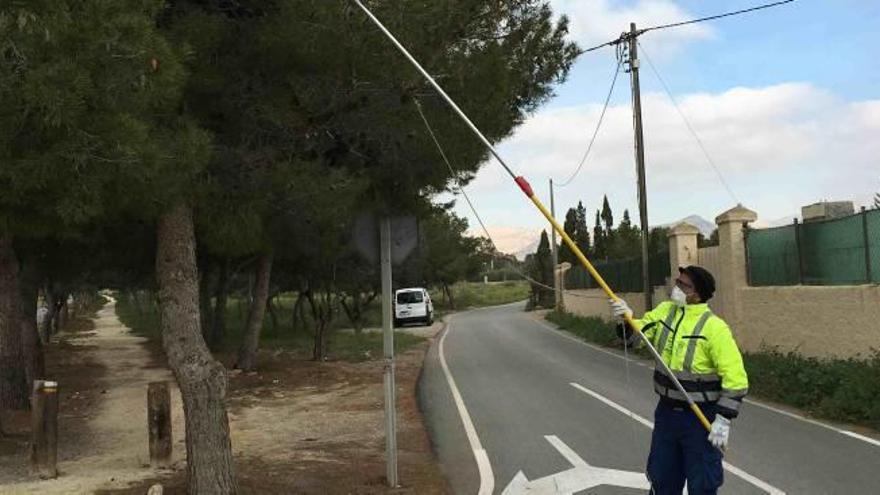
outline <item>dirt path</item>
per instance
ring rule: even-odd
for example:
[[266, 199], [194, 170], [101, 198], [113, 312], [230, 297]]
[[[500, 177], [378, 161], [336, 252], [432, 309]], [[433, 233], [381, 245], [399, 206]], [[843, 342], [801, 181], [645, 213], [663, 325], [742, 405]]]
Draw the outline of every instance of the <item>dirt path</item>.
[[[185, 455], [183, 417], [180, 396], [170, 371], [161, 366], [154, 365], [150, 354], [143, 344], [147, 340], [132, 334], [119, 320], [115, 311], [115, 300], [111, 300], [96, 314], [95, 331], [63, 339], [67, 343], [83, 349], [89, 361], [105, 369], [94, 388], [100, 396], [94, 403], [94, 409], [81, 412], [86, 417], [88, 433], [76, 441], [64, 442], [76, 436], [64, 431], [66, 425], [62, 419], [59, 426], [61, 433], [59, 443], [59, 479], [44, 481], [32, 481], [22, 472], [14, 473], [11, 480], [0, 474], [0, 492], [16, 494], [54, 494], [91, 493], [100, 489], [121, 488], [137, 481], [163, 475], [162, 471], [150, 469], [149, 462], [146, 415], [146, 395], [148, 382], [168, 380], [172, 385], [172, 406], [174, 445], [174, 463], [180, 463]], [[63, 389], [66, 377], [59, 375], [58, 379]], [[79, 393], [68, 390], [74, 400]]]
[[[417, 402], [416, 385], [430, 341], [424, 341], [399, 354], [397, 362], [399, 467], [401, 487], [393, 490], [385, 485], [383, 389], [383, 360], [373, 360], [355, 363], [340, 361], [316, 362], [304, 357], [299, 350], [261, 349], [258, 372], [230, 372], [228, 407], [237, 478], [241, 495], [288, 494], [318, 495], [333, 494], [383, 495], [387, 494], [448, 495], [450, 491], [434, 456]], [[165, 476], [135, 484], [123, 490], [102, 491], [102, 495], [143, 495], [151, 484], [159, 482], [164, 485], [166, 495], [185, 495], [185, 471], [180, 469]], [[412, 329], [431, 337], [443, 326], [438, 325], [432, 330], [420, 327]]]
[[[261, 349], [260, 372], [230, 372], [228, 407], [233, 448], [242, 495], [296, 493], [321, 495], [329, 493], [446, 495], [450, 491], [437, 464], [416, 401], [416, 384], [429, 341], [425, 341], [398, 355], [398, 429], [401, 488], [389, 491], [384, 482], [384, 457], [382, 360], [351, 363], [306, 361], [297, 350]], [[20, 438], [19, 451], [11, 457], [0, 452], [0, 494], [110, 494], [143, 495], [153, 483], [164, 483], [166, 495], [185, 494], [184, 427], [179, 392], [173, 387], [174, 466], [164, 471], [149, 468], [146, 426], [146, 392], [149, 381], [173, 380], [169, 371], [155, 361], [146, 340], [131, 334], [118, 320], [112, 300], [98, 313], [94, 331], [63, 335], [50, 349], [49, 374], [61, 382], [59, 458], [60, 478], [49, 481], [33, 481], [26, 473], [26, 435]], [[443, 325], [407, 329], [426, 338], [434, 337]]]

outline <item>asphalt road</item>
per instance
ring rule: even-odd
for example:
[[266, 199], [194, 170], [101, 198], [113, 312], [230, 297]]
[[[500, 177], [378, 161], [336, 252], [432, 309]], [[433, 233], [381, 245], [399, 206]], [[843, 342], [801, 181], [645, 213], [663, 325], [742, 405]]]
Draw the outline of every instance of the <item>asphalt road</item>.
[[[584, 344], [523, 310], [523, 303], [453, 315], [442, 338], [437, 340], [429, 353], [419, 388], [419, 397], [441, 465], [456, 494], [576, 493], [593, 494], [645, 494], [644, 464], [647, 457], [656, 398], [651, 387], [652, 363], [635, 358], [627, 362], [620, 353]], [[880, 441], [796, 416], [749, 400], [732, 426], [730, 447], [727, 452], [723, 494], [783, 493], [794, 494], [880, 494]]]

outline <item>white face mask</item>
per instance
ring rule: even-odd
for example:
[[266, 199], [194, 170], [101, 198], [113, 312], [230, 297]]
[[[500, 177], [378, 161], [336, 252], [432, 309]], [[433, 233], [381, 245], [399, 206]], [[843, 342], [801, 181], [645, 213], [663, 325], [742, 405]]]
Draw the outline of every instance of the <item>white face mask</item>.
[[679, 307], [684, 307], [687, 302], [687, 296], [679, 287], [675, 286], [672, 290], [670, 294], [670, 298], [675, 305]]

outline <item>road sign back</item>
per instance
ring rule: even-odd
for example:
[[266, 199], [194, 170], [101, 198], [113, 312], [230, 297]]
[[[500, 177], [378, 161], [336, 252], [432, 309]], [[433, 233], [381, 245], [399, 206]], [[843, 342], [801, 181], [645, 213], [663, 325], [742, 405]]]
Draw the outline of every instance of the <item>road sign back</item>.
[[[400, 264], [408, 257], [417, 246], [419, 241], [419, 225], [416, 216], [399, 216], [391, 218], [391, 255], [393, 264]], [[353, 231], [353, 240], [359, 253], [372, 263], [379, 263], [378, 223], [376, 215], [369, 213], [360, 215], [355, 223]]]

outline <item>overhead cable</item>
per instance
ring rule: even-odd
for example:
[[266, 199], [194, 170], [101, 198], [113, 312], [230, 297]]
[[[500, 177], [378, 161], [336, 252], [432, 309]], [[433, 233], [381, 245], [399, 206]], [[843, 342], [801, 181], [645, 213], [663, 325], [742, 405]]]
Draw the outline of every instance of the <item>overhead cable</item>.
[[616, 81], [620, 72], [621, 60], [618, 59], [610, 87], [604, 102], [604, 104], [594, 131], [585, 152], [573, 173], [563, 182], [555, 185], [558, 187], [565, 187], [571, 183], [580, 171], [590, 154], [604, 119], [612, 95], [614, 90]]
[[691, 20], [655, 26], [641, 30], [642, 33], [650, 31], [658, 30], [687, 25], [733, 16], [752, 12], [794, 2], [796, 0], [783, 0], [746, 9]]
[[[700, 18], [668, 24], [654, 26], [635, 31], [635, 37], [647, 32], [694, 24], [727, 17], [739, 15], [791, 3], [796, 0], [783, 0], [746, 9]], [[617, 45], [628, 39], [633, 33], [625, 32], [618, 38], [584, 50], [580, 50], [579, 54], [590, 52], [608, 46]]]
[[[496, 252], [500, 252], [493, 238], [469, 196], [462, 185], [457, 172], [451, 163], [445, 151], [432, 128], [423, 111], [420, 101], [415, 98], [416, 107], [428, 133], [429, 134], [455, 182], [455, 186], [457, 190], [465, 199], [471, 211], [480, 225], [486, 237], [492, 245]], [[549, 290], [555, 291], [555, 288], [540, 282], [532, 278], [514, 266], [509, 265], [514, 271], [524, 279], [533, 284]], [[597, 298], [606, 299], [606, 296], [594, 296], [582, 294], [578, 294], [570, 291], [562, 291], [576, 297], [589, 298]]]
[[652, 62], [650, 57], [641, 42], [638, 42], [641, 51], [650, 68], [661, 84], [677, 112], [682, 119], [690, 133], [693, 137], [701, 150], [707, 162], [714, 170], [721, 183], [736, 204], [740, 204], [740, 202], [717, 165], [708, 152], [703, 142], [684, 113], [670, 89]]

